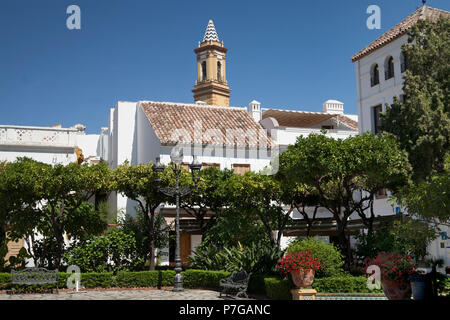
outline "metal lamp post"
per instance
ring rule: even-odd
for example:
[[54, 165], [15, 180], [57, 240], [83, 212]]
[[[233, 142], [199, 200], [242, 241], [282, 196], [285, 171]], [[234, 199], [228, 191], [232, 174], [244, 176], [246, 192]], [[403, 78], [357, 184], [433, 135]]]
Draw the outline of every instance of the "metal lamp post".
[[160, 173], [164, 171], [165, 166], [160, 163], [160, 157], [157, 157], [152, 169], [157, 173], [156, 183], [159, 191], [170, 197], [175, 197], [176, 201], [176, 217], [175, 224], [176, 240], [175, 263], [175, 272], [176, 272], [173, 291], [177, 292], [179, 291], [183, 291], [183, 281], [181, 273], [182, 267], [180, 253], [180, 244], [179, 221], [179, 202], [180, 198], [188, 194], [198, 187], [198, 183], [200, 179], [200, 175], [201, 165], [198, 161], [196, 156], [193, 157], [193, 162], [189, 165], [192, 175], [192, 179], [194, 183], [194, 187], [188, 186], [180, 187], [179, 183], [179, 179], [181, 171], [181, 165], [183, 157], [182, 149], [173, 148], [170, 158], [173, 164], [173, 170], [175, 174], [176, 182], [175, 188], [171, 187], [165, 188], [159, 188], [160, 178]]

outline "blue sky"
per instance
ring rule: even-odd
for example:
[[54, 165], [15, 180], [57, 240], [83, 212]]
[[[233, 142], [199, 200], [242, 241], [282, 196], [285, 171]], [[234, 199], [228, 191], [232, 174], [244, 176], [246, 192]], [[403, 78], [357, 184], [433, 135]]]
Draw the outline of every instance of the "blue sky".
[[[220, 38], [228, 49], [227, 64], [227, 79], [232, 90], [230, 103], [234, 106], [247, 106], [252, 99], [260, 101], [263, 107], [285, 108], [321, 112], [322, 104], [326, 99], [337, 99], [345, 103], [345, 113], [357, 113], [355, 73], [350, 57], [415, 10], [421, 4], [420, 0], [271, 1], [235, 0], [222, 1], [84, 0], [0, 0], [0, 124], [45, 126], [60, 123], [66, 128], [80, 122], [86, 126], [88, 133], [99, 133], [100, 127], [108, 125], [109, 110], [118, 100], [127, 101], [150, 100], [193, 103], [192, 90], [196, 76], [196, 62], [193, 50], [202, 39], [208, 20], [213, 19]], [[68, 30], [66, 26], [66, 8], [74, 3], [81, 8], [81, 30]], [[367, 14], [366, 9], [371, 3], [381, 7], [381, 30], [369, 30], [366, 26]], [[450, 2], [446, 0], [427, 1], [433, 7], [450, 10]]]

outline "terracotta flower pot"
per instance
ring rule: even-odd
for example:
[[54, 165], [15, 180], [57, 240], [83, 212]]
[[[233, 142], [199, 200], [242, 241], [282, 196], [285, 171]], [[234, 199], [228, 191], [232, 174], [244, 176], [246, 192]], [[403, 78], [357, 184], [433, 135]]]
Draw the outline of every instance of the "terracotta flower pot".
[[408, 281], [392, 280], [381, 280], [382, 287], [384, 292], [386, 296], [389, 300], [399, 300], [410, 299], [412, 291], [411, 290], [411, 285]]
[[291, 276], [295, 286], [298, 288], [302, 288], [309, 287], [311, 286], [314, 280], [314, 270], [311, 269], [306, 271], [300, 270], [291, 271]]

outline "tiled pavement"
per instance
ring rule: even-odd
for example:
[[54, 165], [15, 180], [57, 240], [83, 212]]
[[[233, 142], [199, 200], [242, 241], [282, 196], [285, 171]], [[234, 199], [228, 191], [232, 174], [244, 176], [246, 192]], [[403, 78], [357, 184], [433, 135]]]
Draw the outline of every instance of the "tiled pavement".
[[[69, 292], [65, 291], [58, 294], [45, 293], [43, 294], [0, 294], [0, 300], [223, 300], [231, 298], [219, 298], [219, 292], [208, 290], [186, 289], [182, 292], [173, 292], [169, 289], [155, 290], [137, 290], [111, 290], [99, 291]], [[315, 298], [318, 300], [386, 300], [385, 296], [372, 296], [326, 295], [320, 295]]]

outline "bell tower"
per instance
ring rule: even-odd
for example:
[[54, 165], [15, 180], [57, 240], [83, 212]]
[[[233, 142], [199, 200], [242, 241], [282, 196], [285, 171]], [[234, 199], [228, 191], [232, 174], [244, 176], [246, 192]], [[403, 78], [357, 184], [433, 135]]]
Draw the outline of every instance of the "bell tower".
[[202, 101], [210, 105], [230, 106], [229, 105], [230, 90], [226, 80], [226, 54], [227, 50], [219, 40], [213, 21], [210, 19], [208, 24], [203, 40], [194, 51], [197, 56], [197, 80], [193, 90], [194, 96], [194, 101]]

